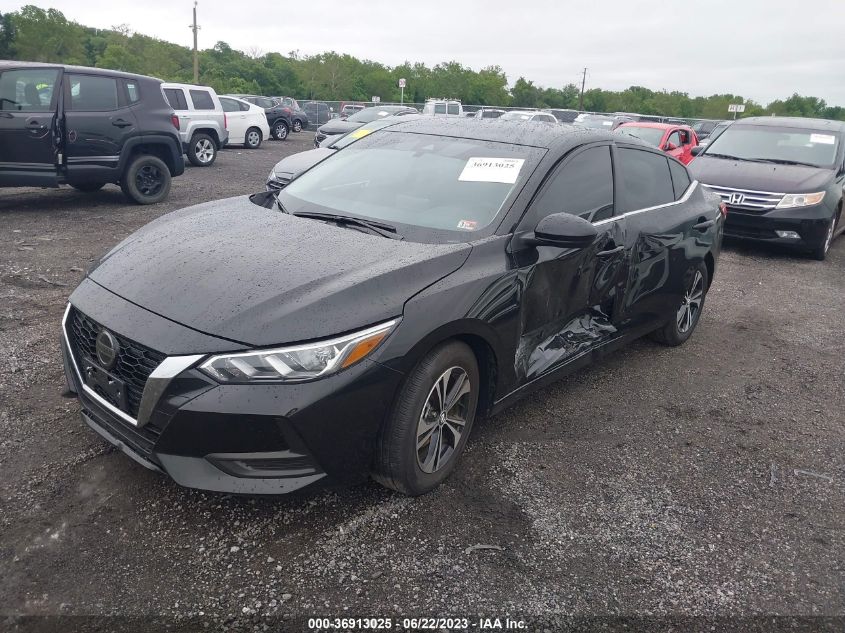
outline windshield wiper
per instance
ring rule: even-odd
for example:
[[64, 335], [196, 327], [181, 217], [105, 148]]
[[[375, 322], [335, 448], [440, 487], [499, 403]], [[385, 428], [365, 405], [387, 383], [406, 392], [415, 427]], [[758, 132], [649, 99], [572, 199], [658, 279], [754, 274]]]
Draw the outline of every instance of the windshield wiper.
[[363, 228], [374, 234], [392, 239], [403, 240], [405, 237], [398, 233], [396, 227], [387, 223], [377, 222], [351, 216], [346, 216], [338, 214], [304, 211], [291, 214], [297, 217], [304, 217], [333, 222], [343, 225]]
[[758, 162], [762, 162], [778, 164], [791, 165], [795, 165], [813, 167], [818, 168], [820, 165], [804, 162], [785, 159], [761, 158], [749, 158], [748, 160], [752, 160]]
[[724, 154], [707, 152], [702, 155], [719, 158], [731, 160], [747, 160], [742, 158], [735, 156]]

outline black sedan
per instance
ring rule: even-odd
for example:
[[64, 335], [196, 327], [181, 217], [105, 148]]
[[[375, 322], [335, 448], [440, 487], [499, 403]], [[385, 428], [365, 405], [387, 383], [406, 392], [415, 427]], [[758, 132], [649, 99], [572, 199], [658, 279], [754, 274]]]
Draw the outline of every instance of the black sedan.
[[732, 237], [786, 246], [807, 251], [818, 260], [825, 259], [834, 238], [845, 230], [845, 222], [842, 218], [845, 177], [845, 148], [843, 142], [845, 122], [787, 117], [754, 117], [735, 121], [702, 150], [693, 149], [697, 158], [690, 163], [690, 170], [703, 185], [721, 196], [729, 211], [724, 233]]
[[419, 114], [418, 110], [404, 106], [371, 106], [363, 109], [346, 118], [333, 119], [319, 127], [315, 135], [314, 146], [319, 147], [322, 142], [333, 136], [339, 137], [355, 130], [367, 123], [389, 116], [395, 116]]
[[679, 162], [633, 138], [573, 127], [523, 126], [497, 121], [425, 118], [405, 121], [366, 136], [315, 165], [281, 190], [202, 204], [163, 216], [124, 240], [96, 264], [71, 297], [63, 322], [63, 352], [69, 389], [79, 395], [84, 422], [143, 465], [164, 472], [185, 486], [238, 493], [277, 494], [329, 483], [360, 481], [370, 475], [386, 486], [415, 496], [433, 489], [454, 470], [477, 417], [492, 415], [526, 394], [648, 333], [668, 346], [684, 344], [698, 324], [720, 251], [724, 215], [715, 196], [706, 193]]

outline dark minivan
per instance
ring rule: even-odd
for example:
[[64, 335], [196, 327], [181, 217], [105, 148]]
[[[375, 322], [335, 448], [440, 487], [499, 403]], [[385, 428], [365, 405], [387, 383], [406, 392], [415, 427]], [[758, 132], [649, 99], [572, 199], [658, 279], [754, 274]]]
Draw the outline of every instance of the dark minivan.
[[845, 229], [842, 214], [845, 179], [845, 148], [843, 142], [845, 123], [830, 120], [784, 117], [755, 117], [735, 121], [702, 150], [692, 152], [698, 157], [689, 165], [691, 173], [706, 187], [720, 195], [729, 211], [725, 229], [726, 236], [777, 244], [805, 250], [821, 261], [825, 259], [834, 238]]
[[165, 472], [185, 486], [228, 492], [278, 494], [312, 486], [374, 478], [386, 486], [415, 496], [433, 489], [453, 471], [477, 417], [494, 414], [526, 394], [648, 333], [666, 345], [684, 344], [699, 321], [719, 255], [724, 215], [716, 196], [703, 191], [679, 162], [633, 137], [571, 127], [525, 125], [515, 135], [513, 121], [415, 117], [368, 134], [302, 173], [282, 190], [205, 203], [162, 216], [123, 241], [97, 263], [71, 297], [63, 322], [63, 350], [68, 385], [80, 398], [84, 422], [145, 466]]
[[21, 62], [0, 62], [0, 187], [56, 187], [64, 183], [84, 192], [97, 191], [108, 183], [117, 183], [128, 198], [139, 204], [159, 203], [168, 195], [172, 177], [184, 173], [184, 163], [178, 131], [178, 119], [162, 93], [161, 79], [95, 68]]

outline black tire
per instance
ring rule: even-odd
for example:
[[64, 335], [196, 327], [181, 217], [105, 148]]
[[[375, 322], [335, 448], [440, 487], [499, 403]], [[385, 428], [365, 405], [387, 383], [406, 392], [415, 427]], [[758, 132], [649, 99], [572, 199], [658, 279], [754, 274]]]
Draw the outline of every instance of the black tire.
[[203, 167], [211, 166], [215, 161], [218, 153], [216, 141], [210, 135], [203, 133], [196, 133], [192, 137], [187, 149], [187, 155], [189, 160], [194, 166]]
[[295, 133], [301, 132], [303, 128], [303, 126], [301, 120], [297, 119], [295, 119], [292, 123], [292, 131]]
[[[683, 344], [691, 336], [699, 321], [704, 307], [706, 296], [709, 286], [709, 274], [706, 265], [702, 262], [692, 267], [685, 273], [684, 280], [686, 295], [679, 309], [665, 325], [651, 334], [653, 340], [668, 346], [677, 346]], [[693, 313], [693, 302], [688, 301], [694, 296], [698, 301], [698, 308]], [[682, 320], [682, 311], [687, 309], [686, 316]]]
[[262, 133], [257, 127], [251, 127], [245, 132], [244, 143], [244, 147], [248, 149], [256, 149], [261, 146], [262, 138]]
[[124, 194], [133, 201], [139, 204], [152, 204], [157, 203], [165, 199], [169, 193], [171, 185], [171, 177], [170, 172], [166, 164], [156, 156], [146, 154], [142, 154], [131, 159], [123, 174], [120, 185]]
[[[460, 341], [451, 341], [435, 348], [424, 357], [406, 378], [393, 406], [392, 410], [379, 435], [373, 469], [373, 478], [386, 487], [411, 496], [423, 494], [436, 488], [451, 474], [466, 445], [476, 413], [480, 386], [480, 377], [477, 360], [470, 347]], [[469, 386], [469, 393], [460, 396], [448, 410], [452, 415], [448, 418], [435, 412], [436, 407], [427, 405], [439, 401], [437, 390], [448, 370], [447, 391], [455, 389], [454, 393], [464, 393], [459, 388], [467, 383], [460, 382], [462, 374]], [[453, 428], [462, 429], [456, 441]], [[418, 435], [424, 438], [421, 447], [418, 443]], [[462, 428], [458, 422], [461, 418], [464, 422]], [[420, 431], [429, 424], [428, 430]]]
[[106, 183], [102, 182], [92, 182], [90, 183], [70, 183], [71, 186], [81, 192], [90, 193], [98, 191], [104, 187]]
[[838, 213], [833, 217], [832, 217], [825, 236], [821, 244], [811, 251], [811, 254], [813, 258], [820, 261], [824, 261], [829, 251], [834, 237], [835, 229], [839, 215]]
[[274, 139], [282, 141], [286, 139], [288, 135], [289, 131], [288, 125], [285, 121], [279, 120], [273, 123], [271, 130], [271, 134]]

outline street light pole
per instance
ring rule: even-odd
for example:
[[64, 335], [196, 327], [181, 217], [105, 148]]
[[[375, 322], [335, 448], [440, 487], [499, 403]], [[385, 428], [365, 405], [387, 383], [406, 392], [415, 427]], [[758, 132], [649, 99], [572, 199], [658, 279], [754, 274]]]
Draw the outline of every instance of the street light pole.
[[586, 75], [588, 69], [585, 67], [583, 71], [582, 78], [582, 82], [579, 100], [579, 111], [583, 111], [583, 100], [585, 87]]
[[197, 33], [200, 27], [197, 24], [197, 1], [195, 0], [193, 10], [193, 24], [188, 26], [193, 30], [193, 80], [194, 84], [198, 84], [199, 63], [198, 62], [198, 35]]

